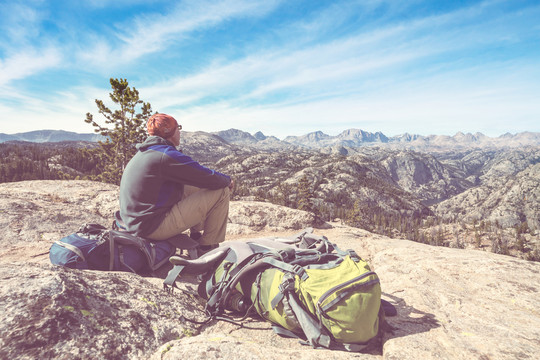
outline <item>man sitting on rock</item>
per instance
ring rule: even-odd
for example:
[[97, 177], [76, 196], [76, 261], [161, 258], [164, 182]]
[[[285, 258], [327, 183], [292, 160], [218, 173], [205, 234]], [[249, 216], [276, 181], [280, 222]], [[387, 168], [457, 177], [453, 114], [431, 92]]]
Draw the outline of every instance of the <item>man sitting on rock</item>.
[[230, 177], [205, 167], [176, 149], [180, 142], [181, 125], [170, 115], [156, 113], [150, 117], [147, 123], [148, 138], [141, 144], [137, 144], [138, 151], [125, 168], [120, 185], [120, 215], [130, 233], [153, 240], [164, 240], [191, 229], [191, 237], [199, 242], [200, 252], [205, 252], [218, 246], [225, 238], [228, 215], [230, 193], [234, 184]]

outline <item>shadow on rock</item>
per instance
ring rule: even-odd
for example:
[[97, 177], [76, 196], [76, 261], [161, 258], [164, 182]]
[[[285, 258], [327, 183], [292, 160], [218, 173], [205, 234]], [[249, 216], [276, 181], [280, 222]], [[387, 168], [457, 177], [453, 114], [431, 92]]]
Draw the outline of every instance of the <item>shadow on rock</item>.
[[386, 330], [382, 340], [385, 342], [391, 339], [398, 338], [429, 331], [440, 326], [439, 322], [436, 320], [435, 315], [418, 310], [411, 306], [406, 304], [405, 300], [394, 295], [383, 293], [383, 297], [396, 307], [397, 312], [397, 316], [386, 317]]

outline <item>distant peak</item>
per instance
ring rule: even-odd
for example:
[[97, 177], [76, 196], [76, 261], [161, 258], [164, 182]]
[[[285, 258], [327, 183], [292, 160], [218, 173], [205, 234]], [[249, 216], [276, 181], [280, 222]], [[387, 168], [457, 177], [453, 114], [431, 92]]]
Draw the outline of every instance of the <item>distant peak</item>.
[[261, 141], [267, 139], [267, 135], [266, 137], [261, 131], [257, 131], [257, 132], [253, 134], [253, 137], [257, 138], [256, 139]]
[[326, 134], [321, 131], [317, 131], [306, 134], [306, 137], [311, 140], [319, 140], [329, 138], [330, 136]]
[[348, 129], [344, 131], [340, 134], [337, 137], [343, 140], [353, 140], [363, 142], [387, 142], [388, 138], [384, 134], [380, 132], [373, 133], [365, 131], [360, 129], [356, 129], [352, 128], [353, 129]]
[[220, 137], [224, 140], [228, 142], [236, 143], [254, 143], [258, 141], [254, 136], [247, 132], [233, 128], [226, 130], [211, 133]]

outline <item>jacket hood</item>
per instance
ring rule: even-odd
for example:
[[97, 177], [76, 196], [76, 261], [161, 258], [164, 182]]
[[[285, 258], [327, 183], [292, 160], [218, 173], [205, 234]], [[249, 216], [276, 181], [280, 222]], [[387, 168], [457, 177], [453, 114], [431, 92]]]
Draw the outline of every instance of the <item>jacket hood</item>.
[[165, 145], [174, 146], [172, 143], [165, 139], [159, 136], [149, 136], [144, 142], [136, 145], [137, 150], [142, 151], [146, 150], [148, 147], [156, 145]]

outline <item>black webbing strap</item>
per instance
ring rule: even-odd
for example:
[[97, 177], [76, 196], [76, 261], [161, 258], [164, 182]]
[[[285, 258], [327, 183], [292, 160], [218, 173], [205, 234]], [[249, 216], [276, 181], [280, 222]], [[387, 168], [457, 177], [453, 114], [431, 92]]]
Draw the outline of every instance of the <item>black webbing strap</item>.
[[169, 272], [163, 284], [164, 284], [164, 289], [168, 291], [172, 291], [172, 288], [178, 287], [176, 285], [176, 280], [177, 278], [185, 267], [186, 266], [180, 265], [175, 265]]
[[124, 257], [124, 252], [123, 247], [122, 245], [118, 245], [119, 260], [121, 264], [128, 268], [131, 272], [136, 273], [136, 271], [130, 266], [125, 262]]
[[297, 334], [291, 331], [280, 326], [274, 325], [273, 324], [272, 328], [275, 333], [281, 336], [289, 338], [296, 338], [301, 339], [301, 337]]
[[262, 260], [262, 261], [272, 266], [273, 267], [278, 268], [286, 272], [292, 273], [299, 276], [301, 279], [305, 281], [309, 276], [305, 270], [302, 266], [289, 264], [271, 257], [267, 257]]
[[221, 290], [219, 295], [222, 299], [221, 304], [226, 305], [231, 294], [233, 290], [239, 282], [245, 275], [250, 273], [254, 270], [259, 268], [262, 266], [266, 266], [266, 262], [262, 261], [271, 253], [266, 254], [256, 253], [247, 258], [230, 271], [229, 275], [229, 279], [225, 286]]
[[310, 345], [318, 349], [325, 348], [333, 350], [337, 350], [351, 352], [360, 352], [366, 349], [372, 345], [372, 340], [365, 344], [340, 343], [332, 339], [328, 342], [329, 346], [325, 346], [319, 342], [318, 346], [313, 344], [308, 340], [305, 340], [302, 336], [282, 327], [277, 325], [273, 325], [272, 328], [277, 335], [289, 338], [295, 338], [300, 340], [299, 342], [303, 345]]
[[276, 295], [271, 301], [272, 310], [273, 308], [274, 310], [281, 301], [282, 301], [285, 296], [286, 293], [290, 291], [294, 291], [294, 287], [295, 281], [294, 275], [290, 274], [291, 273], [286, 273], [283, 277], [282, 282], [278, 287], [279, 291]]
[[207, 287], [208, 301], [207, 299], [206, 309], [214, 316], [218, 314], [223, 304], [223, 309], [226, 303], [224, 296], [224, 292], [228, 290], [227, 283], [226, 279], [232, 271], [231, 270], [233, 263], [226, 263], [223, 268], [223, 272], [221, 277], [218, 281], [216, 278], [216, 284], [209, 289]]
[[310, 345], [315, 348], [318, 347], [330, 348], [332, 338], [327, 334], [327, 330], [301, 306], [293, 293], [289, 292], [287, 298], [292, 309], [299, 322], [304, 333]]
[[109, 271], [113, 271], [114, 267], [115, 251], [115, 246], [114, 239], [113, 235], [111, 231], [109, 231]]

